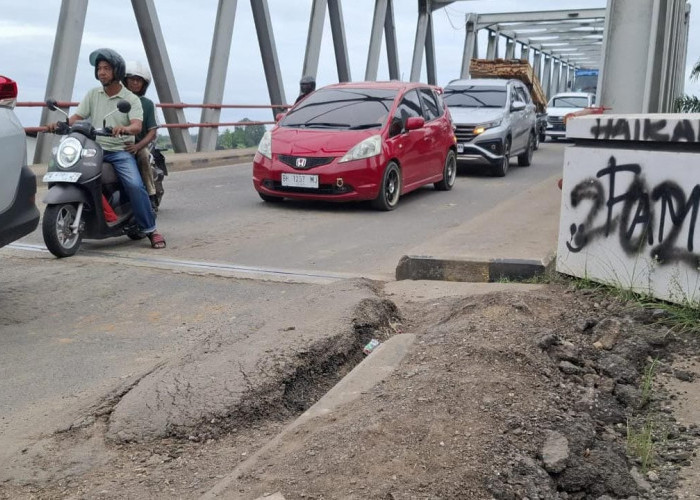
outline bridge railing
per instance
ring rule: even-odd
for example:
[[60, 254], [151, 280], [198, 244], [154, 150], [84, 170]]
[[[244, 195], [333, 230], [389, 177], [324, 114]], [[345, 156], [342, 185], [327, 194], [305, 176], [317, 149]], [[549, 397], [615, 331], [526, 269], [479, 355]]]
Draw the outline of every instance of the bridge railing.
[[[273, 105], [241, 104], [205, 104], [171, 103], [159, 103], [154, 106], [161, 108], [174, 108], [178, 109], [191, 108], [224, 109], [276, 109], [283, 108], [288, 109], [292, 106], [287, 104]], [[166, 129], [171, 128], [177, 129], [188, 128], [211, 128], [274, 124], [274, 121], [240, 121], [238, 122], [227, 122], [195, 123], [189, 122], [182, 124], [159, 124], [157, 128], [162, 128]], [[46, 103], [38, 101], [16, 102], [16, 107], [45, 107]], [[24, 127], [26, 134], [34, 134], [47, 131], [47, 126], [38, 126], [36, 127]], [[59, 101], [56, 106], [63, 108], [77, 107], [80, 103], [74, 102]]]

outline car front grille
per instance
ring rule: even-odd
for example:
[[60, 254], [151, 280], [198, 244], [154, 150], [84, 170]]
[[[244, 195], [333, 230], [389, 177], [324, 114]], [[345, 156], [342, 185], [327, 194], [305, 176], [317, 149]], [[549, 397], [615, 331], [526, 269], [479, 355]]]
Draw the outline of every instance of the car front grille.
[[563, 125], [563, 117], [555, 117], [551, 116], [547, 118], [547, 120], [548, 122], [553, 125]]
[[474, 130], [474, 125], [456, 125], [455, 134], [459, 143], [463, 143], [471, 141], [475, 137]]
[[334, 157], [307, 157], [287, 155], [277, 155], [277, 158], [283, 163], [293, 168], [301, 170], [306, 170], [331, 163], [334, 159]]

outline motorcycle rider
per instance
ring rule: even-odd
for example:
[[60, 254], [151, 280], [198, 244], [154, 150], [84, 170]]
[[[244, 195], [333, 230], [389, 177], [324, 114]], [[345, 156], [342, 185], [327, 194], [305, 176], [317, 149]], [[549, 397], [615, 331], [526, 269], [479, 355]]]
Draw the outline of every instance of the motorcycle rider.
[[139, 97], [143, 110], [143, 119], [141, 131], [136, 136], [134, 144], [127, 144], [124, 149], [135, 156], [141, 176], [149, 196], [153, 209], [157, 211], [155, 180], [153, 179], [148, 146], [156, 137], [157, 126], [154, 103], [144, 95], [151, 82], [151, 74], [147, 67], [139, 61], [127, 61], [126, 66], [126, 74], [122, 83], [132, 92]]
[[[72, 125], [77, 121], [90, 118], [94, 124], [101, 125], [106, 115], [115, 109], [118, 101], [122, 99], [126, 100], [132, 105], [129, 114], [113, 113], [107, 118], [107, 126], [112, 126], [112, 137], [98, 137], [97, 141], [103, 149], [103, 159], [113, 165], [115, 172], [131, 203], [136, 222], [140, 228], [149, 238], [152, 248], [161, 249], [166, 247], [165, 239], [156, 229], [155, 216], [147, 192], [140, 175], [136, 161], [133, 155], [126, 151], [126, 145], [134, 143], [134, 138], [142, 129], [143, 109], [139, 98], [123, 86], [121, 81], [125, 76], [125, 61], [114, 49], [102, 48], [92, 52], [89, 57], [90, 64], [95, 67], [95, 78], [100, 81], [101, 87], [92, 88], [80, 103], [75, 113], [68, 119], [68, 124]], [[55, 131], [57, 127], [61, 127], [58, 122], [47, 126], [49, 132]]]
[[300, 93], [296, 100], [295, 99], [295, 104], [315, 90], [316, 86], [316, 82], [313, 76], [308, 76], [308, 75], [301, 78], [300, 83]]

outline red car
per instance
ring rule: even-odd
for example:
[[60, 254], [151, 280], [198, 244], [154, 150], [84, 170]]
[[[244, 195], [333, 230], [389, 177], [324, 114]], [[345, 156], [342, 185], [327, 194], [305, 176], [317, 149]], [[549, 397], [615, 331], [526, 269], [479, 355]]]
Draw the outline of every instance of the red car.
[[381, 210], [395, 209], [401, 195], [432, 182], [438, 190], [451, 190], [456, 178], [456, 142], [451, 117], [436, 88], [426, 84], [399, 82], [356, 82], [335, 84], [319, 89], [295, 105], [261, 140], [253, 164], [253, 183], [261, 198], [268, 202], [277, 202], [285, 198], [336, 201], [372, 200], [375, 207]]

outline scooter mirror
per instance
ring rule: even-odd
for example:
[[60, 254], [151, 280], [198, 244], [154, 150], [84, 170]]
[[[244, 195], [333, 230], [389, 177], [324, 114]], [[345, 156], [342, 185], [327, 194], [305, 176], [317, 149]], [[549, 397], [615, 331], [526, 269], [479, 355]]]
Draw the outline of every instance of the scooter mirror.
[[128, 113], [131, 109], [131, 105], [128, 101], [124, 100], [120, 100], [117, 104], [117, 107], [120, 112], [124, 113]]
[[57, 109], [57, 101], [54, 99], [48, 99], [46, 102], [47, 107], [52, 111], [56, 111]]

